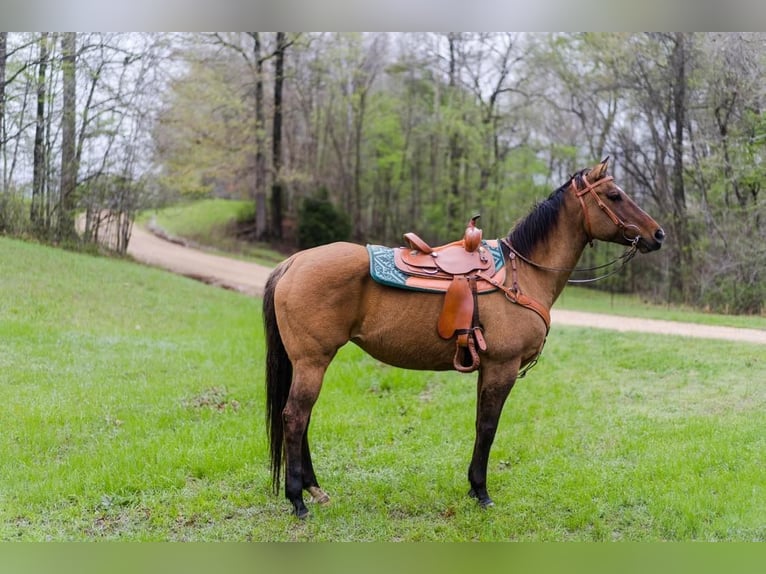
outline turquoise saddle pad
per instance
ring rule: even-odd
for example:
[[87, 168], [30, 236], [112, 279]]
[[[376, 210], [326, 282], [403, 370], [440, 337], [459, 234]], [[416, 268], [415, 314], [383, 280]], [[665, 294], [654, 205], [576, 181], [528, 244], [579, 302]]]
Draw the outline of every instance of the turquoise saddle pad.
[[[366, 247], [370, 258], [370, 274], [375, 281], [383, 285], [404, 289], [429, 292], [442, 292], [437, 290], [432, 290], [425, 288], [415, 288], [406, 284], [407, 275], [396, 268], [394, 260], [394, 249], [399, 249], [384, 246], [368, 244]], [[499, 242], [496, 247], [490, 246], [486, 241], [482, 241], [482, 245], [490, 252], [494, 260], [495, 268], [500, 269], [504, 264], [504, 257]]]

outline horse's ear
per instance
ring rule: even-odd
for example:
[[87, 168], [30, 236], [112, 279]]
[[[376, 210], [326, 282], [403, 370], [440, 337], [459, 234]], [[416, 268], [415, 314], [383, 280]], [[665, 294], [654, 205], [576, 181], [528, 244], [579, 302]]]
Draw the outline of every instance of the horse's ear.
[[588, 174], [588, 179], [591, 181], [596, 181], [600, 179], [606, 175], [609, 161], [609, 156], [608, 156], [598, 164], [591, 169]]

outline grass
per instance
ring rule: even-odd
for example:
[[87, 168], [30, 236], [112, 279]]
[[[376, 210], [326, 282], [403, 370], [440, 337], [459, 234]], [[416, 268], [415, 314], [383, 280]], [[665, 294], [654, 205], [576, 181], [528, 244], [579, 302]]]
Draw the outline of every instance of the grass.
[[497, 506], [484, 512], [467, 495], [466, 471], [473, 440], [475, 377], [449, 373], [410, 372], [384, 366], [352, 346], [344, 347], [331, 367], [312, 419], [312, 443], [319, 480], [334, 499], [329, 507], [312, 508], [312, 518], [302, 523], [291, 518], [287, 501], [270, 493], [263, 415], [263, 343], [260, 325], [260, 301], [137, 265], [0, 239], [0, 415], [4, 429], [0, 440], [0, 540], [354, 540], [455, 541], [766, 540], [766, 484], [763, 480], [766, 357], [758, 345], [555, 327], [539, 365], [511, 393], [491, 455], [489, 485]]
[[[191, 527], [198, 511], [208, 503], [200, 500], [187, 514], [184, 500], [199, 499], [201, 487], [225, 475], [228, 481], [251, 481], [259, 475], [249, 471], [259, 458], [252, 420], [241, 413], [255, 411], [258, 391], [252, 377], [262, 351], [256, 339], [258, 302], [137, 265], [68, 253], [2, 239], [0, 259], [4, 272], [0, 281], [0, 410], [5, 430], [0, 441], [3, 464], [0, 468], [0, 539], [74, 539], [101, 537], [145, 538], [144, 521], [164, 525], [163, 538], [183, 538], [171, 531]], [[252, 489], [242, 486], [232, 497]]]

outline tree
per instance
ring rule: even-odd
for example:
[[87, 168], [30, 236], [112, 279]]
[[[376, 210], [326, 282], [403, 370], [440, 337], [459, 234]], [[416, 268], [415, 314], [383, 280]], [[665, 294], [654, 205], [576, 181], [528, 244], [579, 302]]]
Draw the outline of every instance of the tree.
[[668, 297], [674, 301], [689, 300], [693, 271], [691, 236], [688, 224], [686, 190], [684, 175], [686, 163], [685, 150], [689, 100], [689, 88], [694, 64], [693, 55], [693, 36], [685, 33], [670, 34], [648, 34], [630, 37], [632, 52], [629, 71], [625, 79], [631, 98], [626, 120], [620, 127], [616, 142], [623, 151], [622, 157], [623, 165], [632, 178], [669, 218], [667, 225], [673, 241], [668, 243], [665, 250], [671, 260], [668, 266]]
[[266, 180], [265, 132], [266, 126], [265, 121], [263, 84], [264, 80], [261, 38], [259, 32], [250, 32], [253, 39], [253, 59], [255, 63], [254, 93], [255, 115], [255, 163], [254, 167], [255, 185], [254, 193], [255, 211], [255, 238], [260, 241], [266, 239], [268, 235], [266, 192], [265, 188]]
[[282, 96], [284, 80], [284, 61], [287, 44], [284, 32], [277, 32], [274, 68], [274, 90], [272, 134], [272, 155], [273, 177], [271, 201], [272, 217], [272, 233], [275, 239], [282, 240], [283, 208], [283, 185], [281, 172], [282, 168], [282, 120], [283, 116], [282, 101]]
[[757, 313], [763, 309], [766, 299], [762, 270], [766, 267], [766, 250], [761, 247], [766, 240], [766, 231], [763, 220], [763, 203], [760, 190], [766, 174], [766, 123], [764, 112], [763, 34], [706, 34], [700, 37], [700, 64], [698, 87], [694, 96], [694, 114], [690, 120], [691, 156], [694, 167], [689, 176], [693, 187], [700, 190], [699, 213], [692, 214], [692, 220], [700, 229], [695, 262], [695, 304], [723, 311]]
[[49, 224], [49, 214], [45, 208], [47, 203], [46, 199], [47, 165], [45, 140], [46, 120], [46, 79], [49, 55], [49, 44], [48, 33], [44, 32], [40, 34], [39, 45], [39, 52], [37, 82], [34, 144], [33, 153], [33, 171], [32, 194], [30, 209], [30, 216], [31, 224], [38, 234], [44, 233]]
[[62, 114], [61, 173], [58, 212], [58, 223], [56, 236], [58, 240], [69, 240], [74, 234], [74, 212], [78, 170], [77, 155], [76, 124], [76, 65], [77, 33], [70, 32], [63, 34], [61, 39], [63, 86]]
[[[0, 156], [4, 156], [5, 140], [5, 99], [6, 77], [7, 55], [7, 42], [8, 32], [0, 32]], [[2, 183], [5, 184], [5, 178], [3, 177]], [[4, 191], [4, 185], [1, 191]]]

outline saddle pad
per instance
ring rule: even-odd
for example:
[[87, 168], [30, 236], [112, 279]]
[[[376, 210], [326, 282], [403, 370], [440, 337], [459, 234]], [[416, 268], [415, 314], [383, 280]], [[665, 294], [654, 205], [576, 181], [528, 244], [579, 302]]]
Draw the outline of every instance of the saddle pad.
[[[393, 248], [384, 246], [367, 244], [367, 248], [370, 260], [370, 274], [375, 281], [383, 285], [404, 289], [427, 292], [444, 293], [449, 287], [451, 279], [438, 280], [434, 279], [419, 281], [413, 281], [414, 278], [400, 271], [395, 264], [395, 250], [400, 248]], [[502, 251], [497, 241], [482, 241], [482, 245], [488, 250], [493, 259], [496, 272], [495, 277], [502, 282], [504, 275], [504, 260]], [[496, 290], [495, 286], [480, 280], [479, 293], [486, 293]]]

